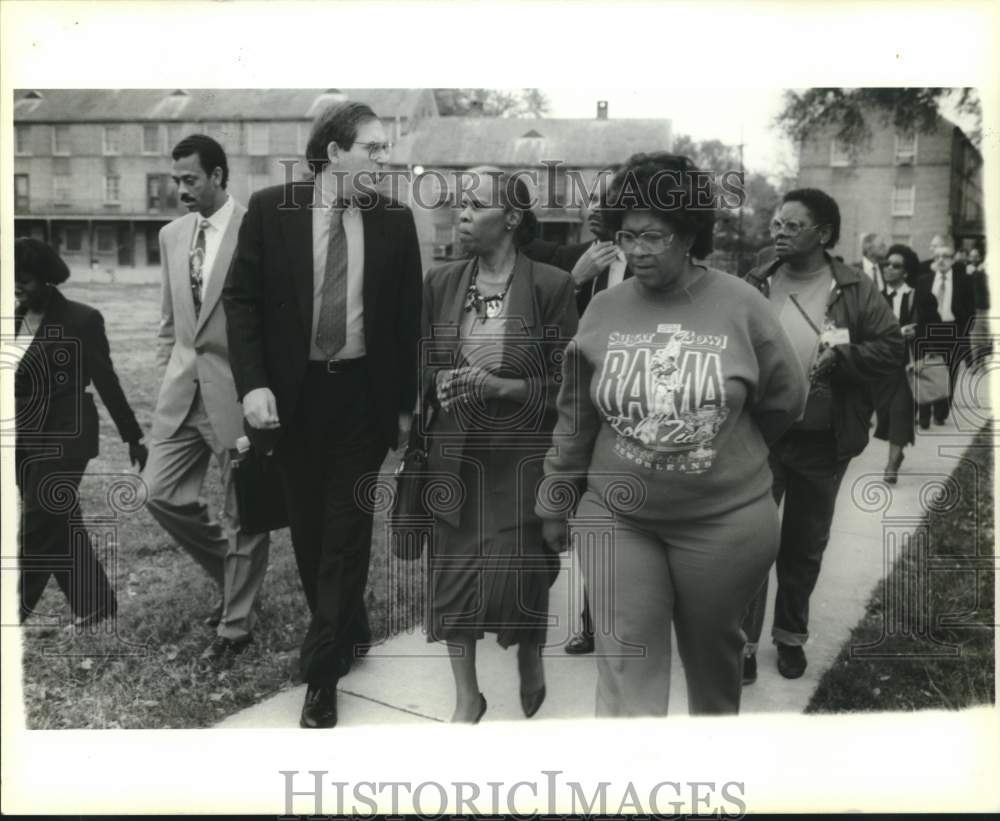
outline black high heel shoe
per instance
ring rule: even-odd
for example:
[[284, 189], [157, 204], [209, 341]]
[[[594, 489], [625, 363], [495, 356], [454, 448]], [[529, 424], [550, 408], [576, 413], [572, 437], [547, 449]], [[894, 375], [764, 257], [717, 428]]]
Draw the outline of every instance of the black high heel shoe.
[[522, 709], [527, 718], [533, 717], [538, 711], [544, 702], [546, 695], [546, 686], [544, 685], [538, 690], [528, 694], [523, 688], [520, 692], [520, 697]]

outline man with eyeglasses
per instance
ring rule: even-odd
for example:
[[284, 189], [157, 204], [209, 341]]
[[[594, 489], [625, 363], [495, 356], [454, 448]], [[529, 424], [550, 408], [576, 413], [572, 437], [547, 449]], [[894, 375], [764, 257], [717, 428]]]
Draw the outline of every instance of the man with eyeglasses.
[[[779, 504], [784, 496], [780, 546], [776, 564], [778, 586], [772, 634], [778, 653], [778, 670], [785, 678], [800, 678], [807, 666], [804, 645], [808, 639], [809, 599], [819, 575], [823, 553], [828, 542], [837, 493], [849, 461], [867, 446], [873, 406], [873, 389], [878, 382], [903, 366], [905, 345], [893, 312], [873, 281], [857, 269], [835, 260], [829, 252], [840, 236], [840, 212], [835, 200], [817, 188], [788, 191], [770, 227], [777, 259], [748, 273], [744, 279], [767, 296], [795, 348], [811, 386], [804, 414], [771, 448], [770, 462], [774, 478], [773, 492]], [[744, 665], [744, 684], [752, 683], [757, 676], [756, 649], [762, 631], [767, 591], [766, 581], [747, 611], [743, 629], [747, 636]]]
[[954, 251], [950, 244], [943, 243], [937, 246], [932, 271], [919, 277], [916, 284], [916, 291], [923, 300], [932, 294], [937, 302], [940, 323], [935, 323], [929, 329], [929, 333], [945, 334], [938, 337], [934, 344], [935, 350], [941, 345], [950, 348], [950, 369], [949, 396], [933, 403], [920, 405], [918, 412], [918, 423], [923, 430], [929, 429], [932, 414], [936, 425], [944, 425], [950, 413], [956, 380], [958, 366], [966, 356], [969, 344], [968, 339], [975, 314], [975, 301], [974, 282], [965, 274], [964, 267], [954, 262]]
[[372, 514], [358, 503], [358, 481], [378, 471], [387, 451], [407, 442], [417, 391], [417, 348], [420, 331], [422, 277], [418, 239], [411, 210], [374, 192], [378, 167], [388, 159], [389, 145], [381, 122], [368, 105], [344, 101], [328, 108], [316, 119], [306, 148], [313, 179], [266, 188], [251, 197], [224, 294], [233, 374], [247, 420], [262, 448], [273, 449], [290, 520], [293, 549], [312, 618], [301, 649], [300, 664], [307, 691], [299, 725], [308, 728], [333, 727], [337, 721], [336, 686], [366, 645], [363, 600], [370, 558]]

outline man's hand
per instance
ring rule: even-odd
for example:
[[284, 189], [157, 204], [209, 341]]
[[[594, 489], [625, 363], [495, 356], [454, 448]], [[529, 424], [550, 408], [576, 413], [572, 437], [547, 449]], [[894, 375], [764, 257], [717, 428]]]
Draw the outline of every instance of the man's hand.
[[249, 391], [243, 398], [243, 408], [245, 417], [251, 426], [258, 429], [274, 429], [280, 426], [275, 397], [269, 388], [264, 387]]
[[617, 248], [612, 241], [599, 241], [587, 248], [572, 269], [571, 274], [577, 287], [581, 287], [596, 278], [599, 274], [608, 269], [617, 256]]
[[403, 449], [408, 445], [413, 421], [413, 413], [400, 412], [398, 419], [398, 436], [396, 450]]
[[128, 443], [130, 465], [137, 466], [140, 473], [144, 470], [148, 459], [148, 449], [140, 440]]
[[560, 519], [544, 519], [542, 522], [542, 531], [544, 543], [552, 553], [561, 553], [566, 551], [568, 547], [566, 522]]

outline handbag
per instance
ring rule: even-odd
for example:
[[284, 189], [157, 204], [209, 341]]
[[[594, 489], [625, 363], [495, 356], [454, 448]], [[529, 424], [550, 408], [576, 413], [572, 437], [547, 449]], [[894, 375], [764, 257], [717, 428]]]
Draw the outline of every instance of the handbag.
[[927, 353], [907, 366], [907, 374], [914, 399], [918, 405], [925, 405], [948, 398], [950, 394], [950, 375], [946, 359], [943, 354]]
[[254, 431], [245, 423], [244, 428], [250, 435], [240, 438], [237, 444], [243, 446], [232, 451], [232, 466], [241, 531], [247, 534], [254, 535], [282, 529], [289, 526], [289, 519], [277, 470], [272, 455], [261, 447], [271, 441], [263, 432]]
[[427, 434], [436, 416], [436, 408], [430, 401], [433, 382], [425, 394], [421, 404], [421, 412], [413, 422], [408, 443], [400, 462], [394, 473], [396, 488], [388, 518], [393, 555], [402, 560], [410, 562], [421, 557], [427, 537], [427, 526], [433, 519], [424, 504], [424, 493], [428, 478], [428, 438]]

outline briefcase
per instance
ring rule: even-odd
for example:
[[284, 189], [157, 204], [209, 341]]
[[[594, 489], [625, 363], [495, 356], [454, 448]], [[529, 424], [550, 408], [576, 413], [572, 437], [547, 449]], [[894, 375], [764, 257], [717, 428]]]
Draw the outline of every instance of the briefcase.
[[241, 531], [248, 534], [259, 534], [288, 527], [289, 521], [282, 489], [273, 456], [263, 453], [256, 447], [250, 446], [248, 450], [234, 452], [232, 463]]

